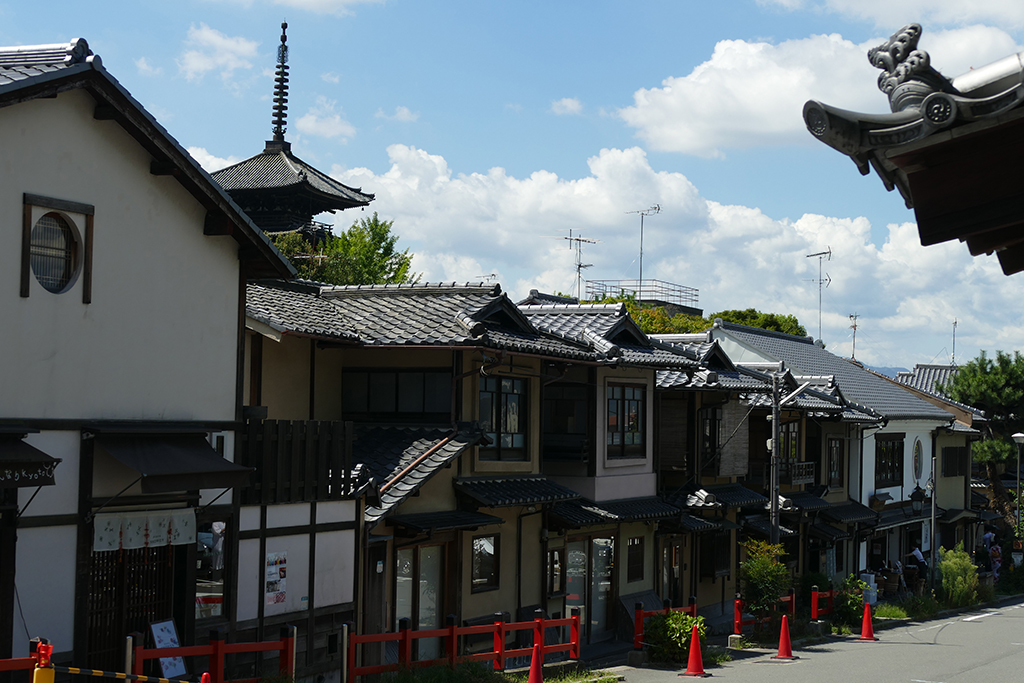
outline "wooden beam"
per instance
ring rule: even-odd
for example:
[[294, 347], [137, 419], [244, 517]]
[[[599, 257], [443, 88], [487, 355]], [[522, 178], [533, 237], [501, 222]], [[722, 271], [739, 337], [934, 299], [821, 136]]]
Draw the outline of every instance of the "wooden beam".
[[1019, 272], [1024, 271], [1024, 246], [1015, 246], [997, 252], [998, 257], [1003, 271], [1005, 275], [1011, 275]]
[[114, 106], [101, 104], [96, 106], [94, 110], [94, 120], [114, 120], [117, 116], [117, 110]]
[[234, 226], [224, 213], [217, 211], [208, 211], [204, 221], [204, 235], [210, 236], [219, 235], [232, 235], [234, 231]]
[[1005, 227], [985, 232], [965, 239], [972, 256], [977, 256], [983, 254], [989, 254], [1000, 249], [1016, 245], [1024, 241], [1024, 223], [1019, 221]]
[[152, 160], [150, 167], [150, 174], [157, 176], [164, 176], [171, 175], [176, 176], [180, 173], [177, 165], [168, 160]]

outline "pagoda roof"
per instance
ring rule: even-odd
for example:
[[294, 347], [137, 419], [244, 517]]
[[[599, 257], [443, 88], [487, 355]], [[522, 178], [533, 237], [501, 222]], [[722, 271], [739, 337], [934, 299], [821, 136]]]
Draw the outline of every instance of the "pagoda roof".
[[300, 159], [291, 152], [290, 143], [270, 141], [263, 152], [212, 174], [225, 190], [234, 195], [248, 191], [264, 193], [278, 190], [297, 196], [304, 196], [319, 208], [316, 212], [366, 206], [374, 199], [374, 195], [343, 184]]

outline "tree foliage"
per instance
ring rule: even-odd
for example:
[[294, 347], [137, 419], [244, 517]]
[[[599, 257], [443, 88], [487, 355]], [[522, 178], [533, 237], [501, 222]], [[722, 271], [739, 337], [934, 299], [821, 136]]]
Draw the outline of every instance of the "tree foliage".
[[331, 235], [313, 248], [301, 233], [285, 233], [274, 238], [275, 245], [291, 262], [298, 272], [298, 278], [339, 285], [396, 284], [417, 282], [420, 276], [411, 271], [412, 256], [407, 249], [400, 252], [397, 247], [398, 236], [391, 233], [393, 221], [380, 220], [375, 211], [371, 218], [363, 218], [339, 235]]
[[663, 306], [643, 306], [642, 313], [634, 296], [621, 296], [603, 298], [596, 303], [624, 303], [632, 318], [637, 321], [642, 331], [648, 334], [672, 334], [699, 333], [711, 328], [716, 318], [720, 318], [724, 321], [799, 336], [807, 336], [807, 331], [794, 315], [762, 312], [752, 308], [740, 310], [724, 310], [705, 317], [683, 314], [669, 315]]
[[1013, 525], [1014, 521], [1013, 506], [1001, 481], [998, 465], [1015, 461], [1017, 448], [1011, 434], [1024, 431], [1024, 357], [1016, 351], [1011, 355], [999, 350], [993, 359], [983, 350], [978, 357], [961, 366], [949, 383], [937, 387], [942, 394], [954, 400], [984, 411], [988, 420], [986, 438], [972, 445], [972, 458], [984, 466], [993, 490], [993, 504]]
[[787, 566], [779, 560], [786, 554], [782, 545], [756, 540], [750, 540], [742, 545], [747, 554], [747, 559], [741, 563], [740, 571], [742, 599], [747, 609], [758, 618], [769, 617], [777, 605], [779, 598], [786, 594], [792, 583], [792, 578]]

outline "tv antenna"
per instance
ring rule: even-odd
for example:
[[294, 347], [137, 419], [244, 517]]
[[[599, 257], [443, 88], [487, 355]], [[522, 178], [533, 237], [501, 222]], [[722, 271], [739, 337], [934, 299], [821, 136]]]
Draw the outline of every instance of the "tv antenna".
[[498, 277], [497, 273], [493, 272], [488, 274], [475, 276], [481, 281], [489, 283], [493, 281]]
[[643, 252], [643, 229], [644, 219], [646, 216], [660, 214], [661, 208], [658, 203], [646, 209], [625, 212], [628, 214], [639, 214], [641, 219], [640, 228], [639, 274], [637, 294], [638, 317], [642, 317], [642, 296]]
[[562, 239], [570, 242], [570, 249], [575, 250], [575, 261], [574, 266], [576, 273], [577, 300], [581, 300], [582, 270], [593, 266], [593, 264], [587, 264], [582, 262], [582, 250], [583, 244], [598, 244], [600, 240], [585, 238], [580, 234], [573, 236], [573, 232], [570, 228], [568, 236], [548, 236], [555, 239]]
[[806, 255], [807, 258], [818, 257], [819, 261], [819, 277], [816, 279], [806, 279], [804, 281], [817, 282], [819, 287], [818, 328], [818, 339], [821, 340], [821, 326], [822, 294], [823, 284], [826, 289], [831, 282], [830, 276], [826, 273], [822, 276], [822, 262], [825, 260], [831, 260], [831, 250], [828, 246], [826, 251]]
[[848, 316], [853, 323], [849, 326], [853, 331], [853, 342], [851, 354], [851, 360], [855, 360], [855, 351], [856, 331], [858, 327], [857, 319], [859, 318], [859, 314], [855, 313]]
[[955, 347], [956, 329], [958, 322], [956, 318], [955, 318], [952, 324], [952, 347], [951, 360], [950, 364], [955, 367]]

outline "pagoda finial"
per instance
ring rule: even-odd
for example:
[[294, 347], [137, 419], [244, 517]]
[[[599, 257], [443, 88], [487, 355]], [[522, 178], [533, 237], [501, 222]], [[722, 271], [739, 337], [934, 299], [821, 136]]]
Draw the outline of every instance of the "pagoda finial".
[[281, 25], [282, 30], [281, 43], [278, 47], [278, 62], [276, 74], [273, 104], [274, 117], [273, 122], [273, 141], [278, 142], [283, 142], [286, 128], [288, 89], [288, 51], [286, 31], [288, 24], [284, 21]]

